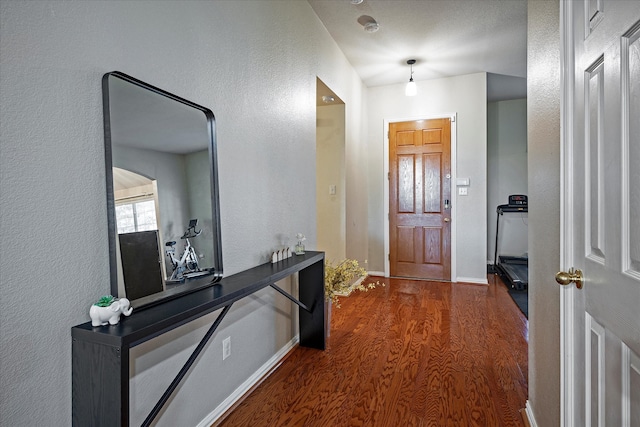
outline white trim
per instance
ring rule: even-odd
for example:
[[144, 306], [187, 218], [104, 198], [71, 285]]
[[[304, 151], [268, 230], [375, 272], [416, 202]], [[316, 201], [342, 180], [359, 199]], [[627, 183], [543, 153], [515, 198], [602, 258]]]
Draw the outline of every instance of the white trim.
[[575, 386], [575, 368], [572, 362], [575, 358], [575, 343], [573, 339], [573, 332], [575, 329], [575, 310], [574, 303], [576, 287], [563, 287], [560, 291], [560, 315], [561, 321], [560, 328], [561, 376], [560, 374], [561, 390], [561, 427], [571, 427], [575, 426], [575, 412], [574, 401], [579, 392]]
[[[575, 82], [574, 67], [573, 1], [569, 0], [561, 0], [560, 9], [560, 44], [561, 88], [560, 111], [561, 115], [560, 174], [560, 268], [565, 270], [574, 265], [574, 257], [572, 219], [574, 215], [573, 208], [573, 168], [572, 157], [574, 135], [573, 131], [574, 93]], [[575, 329], [575, 297], [576, 287], [562, 287], [560, 294], [560, 353], [561, 373], [560, 378], [561, 386], [560, 406], [562, 427], [575, 427], [575, 404], [579, 392], [576, 388], [574, 358], [576, 353], [573, 333]]]
[[235, 390], [196, 426], [199, 427], [209, 427], [221, 416], [231, 408], [240, 399], [249, 391], [271, 371], [278, 365], [281, 361], [299, 342], [299, 335], [296, 335], [283, 347]]
[[489, 285], [488, 281], [486, 277], [482, 278], [461, 277], [459, 277], [454, 281], [457, 283], [465, 283], [476, 284]]
[[[383, 140], [383, 184], [384, 245], [385, 269], [384, 274], [385, 278], [390, 276], [390, 268], [389, 255], [390, 251], [389, 220], [389, 128], [390, 123], [445, 118], [450, 118], [450, 130], [451, 142], [450, 146], [451, 172], [451, 177], [450, 182], [455, 184], [456, 180], [457, 148], [457, 124], [456, 113], [444, 113], [439, 115], [414, 117], [384, 119]], [[456, 186], [451, 183], [451, 198], [452, 202], [451, 215], [452, 219], [451, 223], [451, 281], [457, 281], [456, 244], [457, 227], [456, 222], [457, 203], [454, 199]]]
[[[605, 427], [605, 399], [604, 392], [606, 388], [605, 365], [605, 328], [595, 320], [589, 313], [585, 312], [585, 347], [584, 351], [585, 363], [585, 376], [584, 380], [585, 386], [585, 419], [586, 427], [591, 427], [591, 422], [592, 404], [596, 403], [598, 416], [597, 427]], [[593, 389], [592, 376], [594, 365], [597, 370], [597, 396], [593, 396]], [[592, 357], [594, 344], [596, 345], [597, 353], [597, 360], [593, 362]], [[592, 340], [594, 333], [596, 336], [596, 343]]]
[[622, 418], [621, 427], [631, 427], [631, 373], [633, 369], [640, 377], [640, 357], [631, 351], [631, 349], [623, 342], [621, 343], [622, 349], [622, 404], [621, 408], [622, 414]]
[[368, 275], [371, 276], [388, 277], [385, 273], [384, 271], [370, 271], [369, 270]]
[[589, 36], [602, 20], [604, 16], [603, 8], [603, 4], [602, 0], [596, 0], [596, 11], [593, 17], [589, 16], [590, 9], [586, 7], [584, 9], [584, 15], [585, 39]]
[[530, 427], [537, 427], [537, 423], [535, 419], [531, 405], [529, 400], [526, 401], [525, 409], [525, 413], [527, 417]]
[[629, 131], [630, 127], [630, 119], [629, 115], [630, 107], [630, 101], [629, 97], [630, 87], [629, 49], [632, 44], [640, 40], [640, 25], [637, 24], [621, 36], [621, 99], [621, 139], [622, 143], [621, 150], [622, 154], [621, 181], [621, 192], [622, 196], [621, 201], [622, 230], [621, 235], [622, 239], [622, 273], [636, 280], [640, 280], [640, 271], [633, 270], [631, 256], [631, 209], [629, 200], [631, 196], [629, 153], [630, 139]]
[[[605, 260], [603, 236], [605, 224], [604, 209], [606, 204], [602, 202], [604, 195], [604, 189], [602, 151], [604, 125], [603, 121], [604, 101], [604, 85], [603, 81], [604, 65], [604, 54], [586, 68], [583, 89], [583, 96], [585, 108], [594, 100], [598, 103], [596, 123], [591, 124], [591, 114], [585, 114], [583, 130], [584, 134], [584, 180], [585, 184], [584, 193], [585, 218], [584, 223], [584, 251], [587, 258], [598, 264], [605, 265]], [[594, 222], [592, 205], [592, 197], [595, 189], [597, 217]], [[596, 82], [597, 86], [592, 93], [591, 88], [594, 76], [597, 76]], [[590, 167], [595, 156], [595, 171]], [[594, 136], [591, 131], [592, 125], [597, 129]], [[591, 233], [594, 225], [596, 229], [595, 236]], [[597, 247], [594, 248], [592, 243], [595, 238]], [[596, 145], [596, 149], [592, 151], [592, 145]], [[597, 177], [594, 181], [594, 171]]]

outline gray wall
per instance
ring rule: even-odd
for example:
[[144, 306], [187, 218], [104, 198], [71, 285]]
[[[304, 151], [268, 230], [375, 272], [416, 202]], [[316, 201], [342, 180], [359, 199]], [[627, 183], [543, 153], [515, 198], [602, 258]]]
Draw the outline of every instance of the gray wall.
[[[508, 203], [508, 196], [512, 194], [527, 194], [527, 99], [516, 99], [506, 101], [492, 102], [488, 103], [487, 116], [488, 120], [487, 157], [487, 251], [489, 264], [494, 263], [497, 206]], [[500, 229], [498, 247], [498, 255], [510, 255], [521, 256], [527, 252], [528, 217], [527, 213], [506, 213], [500, 219]]]
[[559, 1], [529, 0], [528, 5], [528, 149], [529, 221], [529, 402], [534, 413], [537, 425], [543, 427], [560, 425], [560, 331], [559, 323], [560, 305], [560, 290], [553, 277], [559, 269], [560, 251], [560, 89], [560, 60]]
[[[309, 250], [316, 245], [315, 172], [316, 78], [322, 78], [351, 109], [347, 114], [347, 166], [362, 157], [362, 83], [305, 1], [132, 1], [4, 1], [0, 2], [0, 219], [1, 241], [5, 249], [21, 251], [18, 259], [3, 250], [0, 260], [0, 361], [1, 365], [0, 426], [48, 425], [57, 426], [71, 425], [71, 327], [87, 321], [90, 304], [109, 291], [109, 280], [102, 116], [101, 75], [116, 69], [211, 109], [217, 120], [223, 251], [226, 275], [266, 262], [269, 252], [280, 245], [279, 236], [305, 232]], [[163, 415], [157, 425], [196, 425], [295, 336], [291, 302], [266, 289], [234, 307]], [[209, 316], [137, 348], [132, 355], [132, 425], [139, 424], [186, 358], [215, 317]], [[351, 230], [365, 237], [351, 241], [351, 251], [366, 254], [366, 183], [356, 178], [350, 185], [358, 205], [348, 211]], [[232, 357], [222, 362], [221, 338], [232, 336]]]

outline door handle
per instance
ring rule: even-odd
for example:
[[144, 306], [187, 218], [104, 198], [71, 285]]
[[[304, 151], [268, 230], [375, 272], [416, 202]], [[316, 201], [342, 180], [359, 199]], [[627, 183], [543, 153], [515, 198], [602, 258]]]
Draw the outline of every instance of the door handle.
[[575, 283], [577, 288], [580, 289], [583, 287], [584, 281], [584, 277], [582, 271], [578, 269], [574, 270], [572, 267], [568, 272], [559, 272], [555, 275], [555, 279], [558, 284], [565, 286], [571, 283]]
[[444, 222], [449, 222], [452, 220], [450, 218], [446, 217], [444, 218]]

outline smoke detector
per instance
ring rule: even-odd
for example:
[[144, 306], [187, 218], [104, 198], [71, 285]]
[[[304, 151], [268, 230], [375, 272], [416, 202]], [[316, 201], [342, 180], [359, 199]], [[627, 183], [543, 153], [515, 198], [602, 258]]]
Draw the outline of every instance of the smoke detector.
[[367, 15], [361, 15], [357, 20], [358, 23], [363, 26], [364, 30], [370, 33], [374, 33], [375, 32], [379, 29], [379, 25], [375, 18], [372, 17]]
[[373, 33], [379, 30], [379, 24], [375, 21], [371, 21], [373, 22], [369, 22], [364, 25], [364, 29], [366, 32]]

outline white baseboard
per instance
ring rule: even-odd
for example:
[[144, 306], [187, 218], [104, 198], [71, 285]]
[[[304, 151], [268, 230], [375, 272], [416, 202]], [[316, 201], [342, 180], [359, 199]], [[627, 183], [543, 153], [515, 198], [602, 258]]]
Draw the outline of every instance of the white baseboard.
[[226, 412], [256, 384], [276, 366], [280, 363], [280, 361], [299, 343], [299, 336], [297, 335], [282, 348], [255, 372], [245, 381], [230, 395], [198, 424], [197, 427], [209, 427], [221, 416]]
[[531, 407], [530, 402], [528, 399], [526, 402], [525, 409], [525, 413], [529, 422], [530, 427], [537, 427], [537, 424], [534, 417], [532, 408]]
[[[481, 278], [458, 277], [454, 282], [459, 283], [457, 282], [488, 285], [488, 281], [486, 277], [482, 278]], [[387, 277], [384, 272], [376, 271], [368, 271], [367, 275], [372, 276]]]
[[488, 281], [486, 277], [482, 278], [459, 277], [458, 277], [455, 281], [457, 283], [466, 283], [477, 284], [488, 285]]

